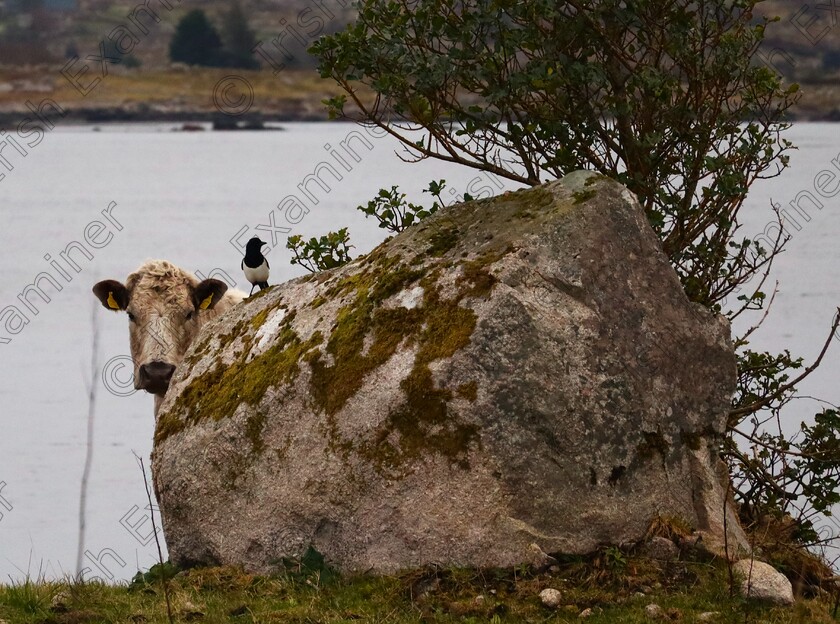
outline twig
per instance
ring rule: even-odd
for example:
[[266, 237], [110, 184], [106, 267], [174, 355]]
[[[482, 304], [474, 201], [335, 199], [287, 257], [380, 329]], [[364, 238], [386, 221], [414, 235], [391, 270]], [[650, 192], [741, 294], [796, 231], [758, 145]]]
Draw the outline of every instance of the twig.
[[840, 410], [840, 405], [834, 404], [827, 400], [816, 397], [811, 395], [797, 394], [792, 397], [792, 399], [803, 400], [809, 400], [826, 405], [832, 409], [836, 410]]
[[840, 308], [838, 308], [834, 318], [830, 332], [818, 356], [811, 365], [806, 368], [799, 376], [782, 386], [771, 395], [762, 398], [749, 405], [729, 411], [730, 418], [743, 416], [755, 412], [768, 404], [775, 399], [781, 396], [786, 392], [794, 388], [803, 380], [819, 367], [835, 335], [840, 324]]
[[88, 402], [87, 433], [86, 442], [86, 453], [80, 489], [79, 510], [79, 523], [76, 568], [76, 575], [79, 582], [84, 581], [81, 577], [85, 541], [86, 521], [86, 505], [88, 485], [92, 463], [95, 410], [97, 395], [98, 360], [99, 344], [98, 306], [93, 304], [91, 318], [92, 332], [91, 377], [87, 380]]
[[774, 451], [784, 456], [785, 455], [804, 458], [819, 462], [820, 461], [835, 461], [832, 459], [823, 459], [816, 455], [799, 452], [787, 449], [783, 449], [763, 441], [743, 432], [736, 428], [732, 428], [732, 431], [740, 435], [750, 441], [769, 450]]
[[161, 574], [161, 581], [163, 588], [167, 609], [168, 620], [170, 624], [174, 624], [169, 591], [168, 579], [166, 575], [161, 547], [157, 529], [154, 517], [154, 507], [143, 460], [140, 456], [134, 453], [143, 474], [144, 485], [148, 500], [153, 531], [159, 559]]
[[[727, 316], [731, 322], [749, 308], [754, 296], [764, 285], [770, 274], [776, 257], [783, 251], [785, 246], [792, 236], [789, 235], [785, 236], [784, 224], [780, 208], [770, 202], [775, 214], [779, 227], [779, 231], [773, 244], [773, 248], [766, 258], [754, 265], [751, 274], [755, 274], [761, 267], [765, 267], [759, 282], [753, 291], [753, 295], [749, 297], [742, 307], [731, 315]], [[740, 344], [744, 338], [735, 341]]]
[[751, 334], [761, 327], [768, 316], [779, 290], [779, 282], [776, 281], [773, 292], [769, 301], [760, 320], [754, 325], [742, 336], [736, 340], [734, 345], [736, 349], [741, 346], [747, 344], [747, 340]]
[[[750, 537], [750, 565], [746, 581], [747, 593], [746, 598], [752, 598], [753, 594], [752, 577], [755, 560], [755, 531], [753, 531]], [[745, 610], [745, 624], [749, 623], [750, 607], [748, 606]]]
[[734, 595], [734, 588], [735, 582], [734, 578], [733, 565], [729, 553], [728, 527], [727, 514], [727, 505], [732, 483], [731, 477], [727, 479], [727, 486], [724, 493], [723, 510], [724, 552], [727, 566], [730, 595], [731, 599]]

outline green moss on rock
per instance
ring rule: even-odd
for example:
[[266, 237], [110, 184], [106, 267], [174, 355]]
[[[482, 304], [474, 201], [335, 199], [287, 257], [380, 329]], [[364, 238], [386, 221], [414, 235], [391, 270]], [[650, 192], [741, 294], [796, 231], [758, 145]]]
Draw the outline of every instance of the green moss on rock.
[[[325, 339], [318, 332], [305, 342], [292, 330], [294, 312], [284, 318], [269, 350], [249, 360], [255, 332], [266, 322], [274, 307], [269, 306], [252, 317], [238, 322], [229, 333], [218, 338], [220, 351], [239, 339], [242, 346], [229, 366], [219, 360], [184, 388], [169, 412], [160, 419], [156, 433], [156, 443], [200, 420], [229, 418], [243, 402], [253, 408], [245, 424], [245, 434], [251, 443], [251, 452], [258, 454], [264, 452], [263, 431], [267, 421], [258, 406], [268, 388], [295, 380], [302, 359], [311, 369], [309, 392], [312, 406], [325, 414], [332, 448], [344, 451], [355, 450], [381, 471], [397, 473], [408, 459], [436, 453], [465, 468], [470, 449], [480, 443], [478, 426], [459, 421], [449, 405], [456, 394], [473, 402], [477, 396], [477, 383], [473, 381], [453, 389], [437, 386], [430, 366], [433, 362], [450, 357], [468, 345], [476, 325], [475, 311], [462, 305], [464, 298], [489, 295], [497, 281], [487, 268], [512, 249], [508, 248], [461, 262], [462, 273], [456, 281], [456, 295], [444, 299], [437, 281], [445, 267], [440, 263], [421, 267], [403, 263], [399, 256], [389, 256], [381, 249], [361, 262], [359, 271], [325, 279], [323, 294], [312, 301], [320, 303], [342, 299], [347, 303], [337, 311], [334, 325]], [[412, 369], [400, 384], [405, 402], [392, 411], [369, 439], [358, 441], [342, 440], [333, 416], [361, 389], [367, 377], [389, 361], [401, 347], [416, 347]], [[417, 284], [423, 288], [422, 304], [414, 308], [383, 306], [385, 301]]]
[[185, 358], [183, 365], [191, 369], [203, 356], [205, 354], [213, 335], [208, 335], [202, 340], [189, 356]]
[[[443, 267], [426, 268], [425, 272], [401, 263], [399, 258], [380, 254], [375, 262], [366, 261], [362, 272], [344, 277], [329, 287], [329, 296], [355, 295], [348, 305], [340, 309], [323, 353], [314, 350], [306, 357], [312, 372], [310, 394], [316, 406], [327, 415], [333, 449], [348, 450], [353, 447], [380, 470], [394, 471], [408, 459], [427, 452], [438, 453], [463, 466], [470, 446], [479, 438], [477, 428], [472, 424], [457, 423], [449, 412], [449, 403], [454, 396], [451, 390], [435, 386], [429, 364], [436, 360], [449, 357], [468, 344], [476, 322], [475, 312], [459, 304], [466, 296], [489, 292], [495, 282], [484, 267], [489, 258], [467, 264], [458, 294], [452, 299], [442, 299], [436, 281]], [[341, 439], [332, 417], [360, 390], [367, 376], [386, 364], [403, 344], [418, 346], [411, 372], [400, 384], [405, 394], [405, 402], [390, 414], [371, 439], [357, 444]], [[423, 305], [413, 309], [381, 307], [385, 300], [418, 282], [424, 288]]]
[[459, 283], [467, 285], [464, 295], [475, 297], [482, 297], [488, 295], [497, 281], [495, 277], [489, 273], [483, 260], [476, 260], [467, 262], [463, 266], [463, 273]]
[[[321, 352], [313, 352], [308, 359], [312, 372], [311, 394], [317, 405], [329, 415], [336, 413], [361, 387], [366, 376], [386, 362], [396, 351], [402, 340], [415, 330], [420, 317], [416, 310], [408, 310], [404, 308], [375, 310], [371, 299], [366, 294], [353, 304], [339, 311], [337, 321], [326, 347], [326, 352], [332, 356], [332, 365], [325, 365]], [[365, 339], [370, 330], [374, 337], [368, 349], [363, 352]]]
[[251, 327], [255, 330], [258, 330], [265, 322], [272, 308], [267, 307], [262, 310], [251, 318], [250, 323]]
[[515, 251], [514, 247], [510, 245], [501, 250], [483, 252], [475, 259], [462, 263], [462, 274], [458, 281], [461, 288], [460, 297], [487, 297], [498, 280], [489, 271], [488, 267], [497, 262], [506, 255]]
[[[242, 339], [246, 346], [233, 363], [225, 365], [217, 359], [214, 367], [191, 381], [182, 391], [172, 408], [159, 420], [154, 439], [158, 443], [198, 421], [209, 418], [216, 420], [232, 416], [241, 402], [256, 407], [269, 387], [293, 381], [299, 372], [299, 361], [303, 355], [316, 347], [324, 340], [318, 332], [309, 339], [302, 342], [290, 326], [295, 314], [289, 314], [281, 325], [274, 343], [271, 348], [247, 362], [253, 337], [249, 335]], [[239, 322], [231, 333], [241, 332], [244, 322]], [[254, 450], [261, 450], [261, 446], [252, 440]], [[249, 427], [252, 432], [258, 428], [254, 425]], [[222, 338], [230, 340], [228, 335]]]
[[521, 205], [511, 216], [518, 218], [531, 219], [542, 213], [556, 202], [556, 198], [552, 192], [542, 187], [530, 188], [532, 189], [523, 190], [515, 194], [517, 200]]
[[[326, 365], [320, 352], [314, 352], [307, 358], [312, 370], [311, 394], [317, 405], [329, 415], [334, 414], [358, 391], [367, 375], [387, 361], [396, 351], [401, 342], [411, 334], [416, 333], [421, 316], [420, 311], [403, 308], [381, 309], [380, 304], [386, 299], [411, 285], [419, 279], [422, 273], [399, 264], [399, 258], [389, 258], [383, 255], [379, 257], [378, 262], [359, 273], [345, 277], [329, 289], [327, 295], [336, 297], [355, 290], [355, 299], [339, 311], [325, 350], [332, 358], [332, 364]], [[372, 338], [368, 348], [364, 350], [365, 340], [370, 331]]]
[[[423, 327], [417, 339], [419, 346], [412, 370], [399, 386], [405, 393], [405, 403], [389, 415], [372, 440], [364, 445], [359, 451], [380, 469], [392, 472], [399, 469], [407, 460], [420, 457], [429, 452], [440, 454], [464, 469], [469, 467], [467, 456], [471, 445], [479, 442], [478, 427], [474, 424], [458, 422], [450, 412], [449, 402], [454, 398], [451, 390], [436, 387], [429, 365], [433, 361], [449, 357], [469, 344], [476, 321], [475, 312], [459, 305], [460, 298], [453, 300], [442, 300], [437, 289], [427, 290], [423, 307]], [[398, 434], [396, 441], [391, 442], [394, 432]]]
[[576, 191], [573, 195], [575, 205], [576, 204], [580, 204], [585, 202], [594, 197], [597, 193], [595, 189], [588, 189], [586, 190], [582, 190]]
[[426, 251], [427, 255], [434, 257], [440, 257], [452, 249], [457, 243], [459, 239], [459, 230], [455, 227], [449, 227], [436, 232], [432, 234], [429, 240], [430, 244]]
[[271, 291], [273, 287], [269, 286], [268, 288], [264, 288], [260, 289], [257, 293], [251, 295], [244, 300], [247, 303], [252, 303], [258, 300], [266, 295]]
[[251, 443], [252, 450], [254, 454], [261, 454], [265, 447], [262, 435], [266, 421], [266, 415], [258, 409], [247, 417], [246, 422], [246, 435]]

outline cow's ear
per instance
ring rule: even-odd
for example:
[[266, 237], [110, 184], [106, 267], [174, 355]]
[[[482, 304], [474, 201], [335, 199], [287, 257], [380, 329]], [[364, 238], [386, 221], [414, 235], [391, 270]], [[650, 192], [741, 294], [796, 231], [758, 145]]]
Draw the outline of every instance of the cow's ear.
[[129, 301], [129, 294], [127, 288], [120, 282], [113, 280], [103, 280], [94, 285], [92, 290], [103, 306], [110, 310], [117, 311], [123, 311], [127, 309]]
[[222, 298], [228, 289], [227, 284], [215, 279], [205, 279], [196, 286], [193, 293], [193, 302], [197, 310], [203, 310], [212, 309]]

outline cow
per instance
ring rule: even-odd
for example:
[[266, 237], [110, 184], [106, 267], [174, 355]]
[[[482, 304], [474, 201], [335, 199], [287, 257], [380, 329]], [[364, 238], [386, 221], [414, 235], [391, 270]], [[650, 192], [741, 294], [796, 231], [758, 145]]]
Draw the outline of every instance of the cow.
[[173, 373], [202, 326], [245, 298], [245, 292], [229, 289], [225, 283], [214, 279], [199, 280], [192, 274], [164, 260], [149, 260], [128, 276], [124, 284], [115, 280], [103, 280], [94, 285], [92, 291], [107, 310], [127, 312], [129, 321], [131, 354], [134, 366], [134, 386], [155, 395], [154, 414], [157, 415]]

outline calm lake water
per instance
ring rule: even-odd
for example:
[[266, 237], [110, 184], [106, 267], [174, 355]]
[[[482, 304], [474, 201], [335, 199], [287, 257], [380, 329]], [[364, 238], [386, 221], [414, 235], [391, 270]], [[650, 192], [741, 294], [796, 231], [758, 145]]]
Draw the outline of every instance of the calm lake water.
[[[129, 387], [127, 318], [103, 310], [89, 290], [101, 278], [123, 279], [147, 258], [162, 257], [193, 271], [233, 281], [246, 290], [236, 246], [255, 234], [278, 245], [270, 254], [273, 284], [300, 275], [302, 270], [289, 264], [284, 241], [289, 234], [316, 235], [347, 225], [358, 253], [367, 252], [386, 235], [354, 208], [383, 187], [399, 185], [413, 201], [430, 202], [421, 191], [431, 179], [447, 179], [454, 200], [466, 191], [476, 196], [495, 194], [507, 186], [481, 173], [436, 162], [408, 164], [400, 160], [396, 143], [348, 125], [295, 123], [281, 132], [177, 133], [162, 125], [90, 128], [59, 127], [24, 157], [6, 149], [4, 154], [15, 166], [0, 183], [0, 248], [4, 265], [0, 274], [0, 310], [12, 304], [27, 313], [27, 321], [2, 319], [0, 326], [0, 579], [19, 578], [27, 573], [60, 576], [74, 573], [77, 544], [80, 482], [84, 465], [93, 313], [98, 317], [100, 332], [99, 363], [110, 371], [109, 390], [99, 374], [92, 467], [88, 494], [85, 568], [87, 578], [126, 579], [157, 561], [142, 476], [135, 454], [148, 460], [153, 430], [152, 398]], [[753, 347], [778, 351], [786, 348], [809, 359], [818, 353], [840, 298], [839, 195], [815, 207], [799, 196], [808, 214], [774, 269], [781, 288], [768, 320], [754, 336]], [[787, 205], [803, 190], [815, 195], [815, 178], [822, 169], [840, 172], [840, 124], [797, 124], [787, 135], [799, 147], [785, 176], [757, 185], [749, 198], [744, 234], [760, 234], [771, 217], [769, 200]], [[837, 401], [838, 344], [803, 388], [803, 393]], [[62, 286], [46, 304], [33, 294], [28, 298], [38, 314], [27, 310], [17, 297], [42, 272]], [[802, 401], [787, 412], [785, 425], [792, 430], [817, 409], [813, 402]], [[340, 180], [324, 175], [329, 191], [306, 178], [320, 167], [339, 172]]]

